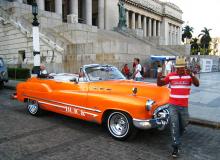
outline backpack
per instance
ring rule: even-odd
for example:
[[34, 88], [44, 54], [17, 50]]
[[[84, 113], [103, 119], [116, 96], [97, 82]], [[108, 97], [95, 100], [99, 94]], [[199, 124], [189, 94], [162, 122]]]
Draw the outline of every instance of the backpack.
[[142, 65], [142, 67], [140, 73], [143, 77], [144, 75], [144, 69]]

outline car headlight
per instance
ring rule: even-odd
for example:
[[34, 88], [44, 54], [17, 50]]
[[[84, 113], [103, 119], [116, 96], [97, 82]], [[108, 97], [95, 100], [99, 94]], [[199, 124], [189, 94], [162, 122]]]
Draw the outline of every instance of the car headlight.
[[154, 101], [150, 99], [149, 98], [146, 102], [146, 107], [147, 111], [150, 111], [152, 107], [155, 102], [156, 101]]

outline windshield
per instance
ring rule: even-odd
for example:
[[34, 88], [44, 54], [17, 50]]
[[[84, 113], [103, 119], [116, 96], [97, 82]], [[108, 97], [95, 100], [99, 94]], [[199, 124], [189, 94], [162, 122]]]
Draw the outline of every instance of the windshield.
[[96, 66], [94, 67], [90, 67], [85, 69], [86, 72], [90, 81], [94, 81], [107, 80], [114, 80], [125, 79], [125, 78], [121, 72], [115, 67], [111, 66]]

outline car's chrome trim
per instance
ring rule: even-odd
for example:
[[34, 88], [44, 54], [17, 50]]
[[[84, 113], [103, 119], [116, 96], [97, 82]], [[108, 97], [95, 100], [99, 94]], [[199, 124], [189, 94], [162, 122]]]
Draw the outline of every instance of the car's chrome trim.
[[24, 94], [22, 95], [28, 98], [31, 98], [40, 100], [50, 102], [59, 104], [67, 106], [71, 106], [77, 108], [86, 110], [95, 112], [99, 113], [103, 112], [102, 111], [95, 109], [85, 107], [81, 106], [79, 106], [67, 103], [57, 101], [48, 99], [41, 98], [25, 95], [27, 94]]
[[[38, 101], [38, 103], [43, 104], [45, 104], [53, 106], [59, 108], [65, 109], [65, 111], [71, 111], [73, 113], [75, 112], [71, 110], [67, 107], [69, 106], [63, 106], [51, 103], [40, 101]], [[96, 117], [99, 115], [88, 112], [82, 111], [84, 112], [80, 112], [84, 114], [82, 115], [88, 114], [89, 115], [93, 115], [91, 116]], [[74, 108], [76, 108], [75, 106]]]
[[147, 119], [145, 120], [141, 119], [137, 119], [133, 118], [133, 123], [136, 128], [140, 129], [145, 130], [153, 128], [160, 128], [162, 124], [163, 125], [167, 125], [168, 124], [163, 124], [163, 120], [165, 119], [159, 118]]
[[136, 128], [146, 130], [147, 129], [151, 129], [152, 127], [151, 122], [150, 124], [150, 120], [145, 120], [137, 119], [133, 118], [133, 123]]

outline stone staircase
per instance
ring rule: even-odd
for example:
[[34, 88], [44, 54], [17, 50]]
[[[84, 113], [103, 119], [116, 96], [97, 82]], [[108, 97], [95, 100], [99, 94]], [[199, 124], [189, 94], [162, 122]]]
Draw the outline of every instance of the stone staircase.
[[[15, 20], [11, 18], [9, 14], [0, 7], [0, 20], [2, 20], [4, 24], [8, 24], [8, 23], [12, 25], [28, 38], [32, 38], [32, 25], [28, 21], [21, 17], [21, 18]], [[56, 52], [62, 55], [64, 54], [65, 46], [65, 41], [59, 39], [61, 38], [57, 36], [57, 37], [52, 39], [52, 34], [42, 33], [40, 31], [40, 40], [46, 44], [49, 45], [47, 46], [53, 50], [58, 51]]]
[[185, 54], [185, 50], [182, 49], [186, 47], [184, 47], [180, 45], [179, 46], [180, 50], [179, 48], [178, 51], [174, 49], [170, 48], [171, 46], [160, 45], [152, 42], [151, 41], [146, 39], [147, 38], [143, 38], [138, 36], [137, 35], [133, 30], [129, 29], [123, 29], [115, 28], [115, 31], [125, 36], [134, 38], [139, 40], [147, 44], [148, 45], [149, 45], [153, 48], [152, 51], [155, 51], [150, 54], [155, 55], [153, 54], [161, 55], [165, 54], [166, 55], [172, 55], [176, 56], [180, 54], [184, 55]]

